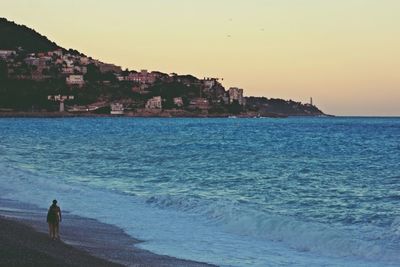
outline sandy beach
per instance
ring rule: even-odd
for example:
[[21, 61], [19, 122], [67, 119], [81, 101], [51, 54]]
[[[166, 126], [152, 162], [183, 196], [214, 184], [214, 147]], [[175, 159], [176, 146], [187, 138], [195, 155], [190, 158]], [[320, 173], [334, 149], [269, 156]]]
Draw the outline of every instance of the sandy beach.
[[33, 228], [22, 223], [18, 223], [12, 220], [0, 218], [0, 266], [73, 266], [123, 266], [116, 264], [94, 257], [83, 251], [74, 248], [62, 242], [54, 241], [50, 240], [45, 234], [37, 232]]
[[118, 266], [172, 266], [198, 267], [213, 266], [208, 264], [182, 260], [167, 256], [158, 255], [135, 247], [135, 244], [142, 242], [129, 236], [120, 229], [114, 226], [101, 223], [95, 220], [72, 215], [64, 210], [61, 228], [61, 241], [51, 241], [47, 234], [47, 225], [45, 221], [46, 210], [27, 204], [5, 199], [0, 199], [0, 259], [0, 266]]

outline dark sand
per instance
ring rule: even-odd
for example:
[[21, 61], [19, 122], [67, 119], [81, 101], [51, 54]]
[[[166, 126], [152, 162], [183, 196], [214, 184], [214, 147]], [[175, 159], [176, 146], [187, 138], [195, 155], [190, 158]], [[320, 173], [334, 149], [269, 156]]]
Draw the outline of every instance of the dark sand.
[[60, 230], [62, 241], [53, 241], [48, 238], [46, 219], [47, 210], [38, 208], [34, 206], [0, 198], [0, 266], [101, 266], [131, 266], [140, 267], [144, 266], [179, 267], [201, 267], [214, 266], [203, 263], [183, 260], [167, 256], [158, 255], [142, 249], [137, 248], [133, 245], [142, 242], [129, 236], [117, 227], [99, 222], [92, 219], [84, 218], [63, 212], [63, 219]]
[[6, 219], [0, 218], [0, 266], [8, 267], [17, 266], [58, 266], [62, 267], [71, 266], [123, 266], [116, 264], [94, 257], [83, 251], [77, 249], [58, 241], [52, 241], [43, 233], [36, 232], [32, 227]]

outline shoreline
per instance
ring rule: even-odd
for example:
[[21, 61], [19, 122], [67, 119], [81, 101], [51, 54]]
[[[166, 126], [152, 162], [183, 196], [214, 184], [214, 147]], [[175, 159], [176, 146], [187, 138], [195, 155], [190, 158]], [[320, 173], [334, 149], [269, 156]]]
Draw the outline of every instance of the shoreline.
[[261, 117], [254, 113], [242, 114], [213, 114], [191, 113], [178, 113], [166, 111], [156, 113], [147, 112], [133, 113], [127, 113], [120, 115], [103, 114], [89, 113], [81, 113], [59, 112], [0, 112], [0, 118], [76, 118], [83, 117], [106, 118], [228, 118], [232, 117], [237, 118], [277, 118], [300, 117], [336, 117], [332, 115], [320, 114], [295, 114], [291, 115], [277, 114], [272, 113], [270, 114], [263, 114]]
[[[56, 245], [48, 237], [48, 231], [45, 217], [47, 210], [39, 208], [33, 205], [7, 199], [0, 198], [0, 226], [5, 226], [11, 237], [8, 237], [2, 233], [1, 245], [8, 250], [7, 258], [9, 266], [25, 266], [19, 262], [25, 258], [18, 258], [16, 254], [31, 255], [24, 260], [31, 260], [38, 261], [38, 266], [43, 265], [42, 259], [54, 264], [48, 266], [80, 266], [75, 263], [88, 261], [84, 266], [131, 266], [140, 267], [148, 266], [207, 267], [216, 266], [210, 264], [180, 259], [163, 255], [159, 255], [143, 249], [137, 248], [135, 245], [144, 241], [133, 238], [116, 226], [103, 223], [93, 219], [73, 215], [63, 210], [63, 221], [60, 227], [60, 234], [62, 242], [55, 241]], [[54, 247], [56, 255], [51, 255], [45, 250]], [[66, 255], [71, 256], [64, 263], [63, 259]], [[15, 238], [22, 240], [12, 240]]]

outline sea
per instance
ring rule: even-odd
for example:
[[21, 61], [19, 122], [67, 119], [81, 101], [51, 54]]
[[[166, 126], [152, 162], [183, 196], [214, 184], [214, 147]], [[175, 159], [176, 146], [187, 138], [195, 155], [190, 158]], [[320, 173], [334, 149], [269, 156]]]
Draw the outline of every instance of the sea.
[[243, 267], [286, 266], [400, 266], [400, 118], [335, 117], [329, 118], [294, 117], [290, 118], [67, 118], [14, 118], [0, 119], [0, 197], [47, 208], [53, 199], [57, 199], [62, 209], [76, 215], [94, 219], [120, 227], [130, 235], [145, 241], [137, 246], [156, 253], [225, 266]]

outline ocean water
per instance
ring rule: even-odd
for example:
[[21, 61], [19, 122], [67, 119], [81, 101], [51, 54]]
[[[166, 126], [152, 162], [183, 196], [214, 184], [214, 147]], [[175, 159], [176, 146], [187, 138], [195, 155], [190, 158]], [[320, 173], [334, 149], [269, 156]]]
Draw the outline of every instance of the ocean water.
[[164, 119], [110, 118], [18, 119], [0, 119], [0, 193], [2, 197], [35, 204], [47, 208], [53, 198], [58, 198], [61, 208], [76, 214], [119, 226], [132, 236], [145, 240], [140, 246], [157, 253], [227, 266], [400, 266], [400, 118], [313, 118], [261, 119]]

